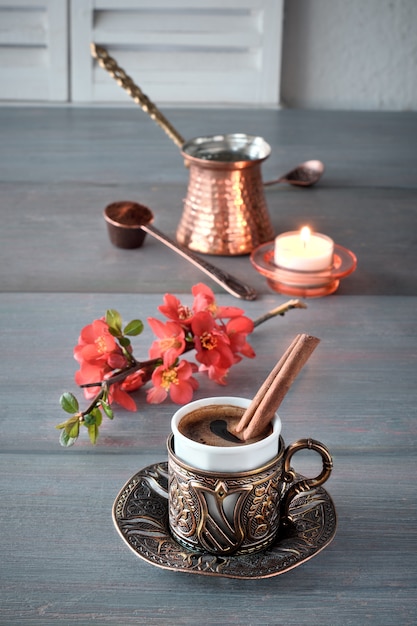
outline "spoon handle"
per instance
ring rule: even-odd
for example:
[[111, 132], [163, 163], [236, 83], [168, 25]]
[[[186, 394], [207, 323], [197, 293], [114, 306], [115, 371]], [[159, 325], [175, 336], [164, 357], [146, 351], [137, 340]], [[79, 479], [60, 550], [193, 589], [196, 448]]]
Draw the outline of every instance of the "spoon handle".
[[266, 181], [263, 181], [263, 185], [266, 186], [270, 186], [281, 183], [282, 182], [286, 179], [282, 177], [281, 177], [279, 178], [278, 178]]
[[204, 272], [227, 291], [235, 297], [247, 300], [252, 300], [256, 299], [256, 293], [254, 289], [235, 278], [229, 274], [196, 255], [192, 252], [164, 234], [152, 225], [148, 224], [140, 227], [145, 231], [189, 261]]

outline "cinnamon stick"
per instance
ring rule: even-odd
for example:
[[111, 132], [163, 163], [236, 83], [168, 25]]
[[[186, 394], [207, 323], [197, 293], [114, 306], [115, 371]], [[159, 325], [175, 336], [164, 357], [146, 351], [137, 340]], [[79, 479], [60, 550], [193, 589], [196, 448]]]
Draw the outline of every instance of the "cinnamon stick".
[[301, 335], [297, 335], [281, 358], [271, 371], [260, 388], [259, 388], [250, 405], [245, 411], [234, 430], [236, 434], [240, 433], [247, 427], [263, 397], [271, 386], [282, 367], [288, 358], [300, 336]]
[[261, 386], [236, 427], [235, 431], [241, 439], [246, 440], [262, 435], [272, 420], [274, 415], [298, 374], [320, 341], [318, 338], [305, 334], [301, 334], [296, 336], [292, 343]]

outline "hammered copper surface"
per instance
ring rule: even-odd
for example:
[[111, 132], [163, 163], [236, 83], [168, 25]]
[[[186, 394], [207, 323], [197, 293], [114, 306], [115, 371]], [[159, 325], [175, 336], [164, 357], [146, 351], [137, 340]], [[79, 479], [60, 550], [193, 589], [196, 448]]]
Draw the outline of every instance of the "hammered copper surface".
[[168, 520], [168, 471], [166, 461], [143, 468], [131, 478], [122, 489], [114, 502], [113, 511], [113, 520], [120, 535], [130, 549], [138, 556], [153, 565], [170, 570], [204, 575], [243, 579], [259, 579], [278, 575], [300, 565], [316, 555], [332, 541], [336, 532], [337, 520], [334, 504], [326, 491], [321, 487], [300, 496], [291, 504], [290, 511], [292, 523], [270, 547], [260, 552], [234, 556], [217, 556], [206, 553], [189, 551], [173, 539], [169, 531]]
[[178, 241], [192, 250], [215, 255], [238, 255], [249, 254], [256, 246], [269, 240], [275, 235], [268, 212], [264, 192], [261, 171], [261, 163], [269, 156], [270, 147], [262, 138], [241, 134], [232, 134], [197, 138], [184, 144], [182, 153], [189, 167], [189, 182], [182, 215], [176, 234]]

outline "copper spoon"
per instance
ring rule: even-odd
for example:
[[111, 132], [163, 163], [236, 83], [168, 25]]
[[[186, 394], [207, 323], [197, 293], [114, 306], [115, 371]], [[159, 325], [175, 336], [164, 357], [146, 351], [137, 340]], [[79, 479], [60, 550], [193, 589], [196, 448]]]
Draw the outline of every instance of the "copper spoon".
[[[205, 273], [213, 280], [234, 296], [246, 300], [255, 300], [257, 295], [255, 290], [221, 269], [201, 258], [166, 235], [153, 226], [152, 222], [154, 217], [152, 211], [147, 207], [131, 201], [120, 201], [108, 205], [104, 211], [104, 217], [107, 223], [110, 238], [113, 244], [122, 248], [141, 248], [146, 232], [186, 259]], [[136, 215], [133, 222], [132, 214]]]
[[256, 292], [250, 287], [219, 268], [204, 260], [170, 238], [149, 223], [141, 226], [142, 229], [167, 246], [189, 261], [209, 276], [213, 280], [223, 287], [228, 292], [234, 296], [240, 298], [247, 300], [252, 300], [256, 299]]
[[264, 186], [268, 186], [280, 183], [287, 183], [292, 185], [308, 187], [313, 185], [320, 179], [324, 172], [324, 164], [318, 160], [310, 160], [300, 164], [286, 174], [276, 179], [264, 182]]

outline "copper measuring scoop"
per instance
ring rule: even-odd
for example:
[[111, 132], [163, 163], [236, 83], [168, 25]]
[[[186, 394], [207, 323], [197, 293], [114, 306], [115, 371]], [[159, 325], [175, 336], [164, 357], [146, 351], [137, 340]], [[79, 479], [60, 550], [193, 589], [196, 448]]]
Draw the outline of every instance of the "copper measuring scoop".
[[180, 245], [151, 224], [154, 217], [151, 210], [147, 207], [134, 202], [126, 201], [120, 201], [108, 205], [104, 211], [104, 217], [107, 224], [109, 236], [112, 243], [117, 247], [130, 249], [142, 247], [146, 232], [170, 248], [197, 267], [235, 297], [247, 300], [257, 299], [255, 290], [214, 265], [199, 257], [186, 248]]

